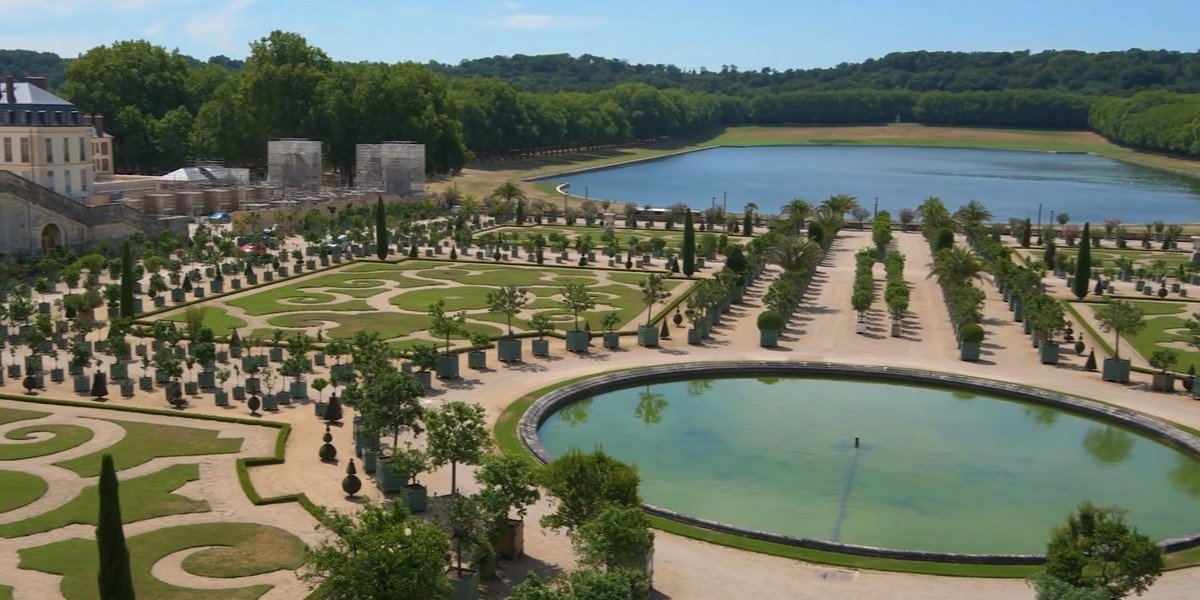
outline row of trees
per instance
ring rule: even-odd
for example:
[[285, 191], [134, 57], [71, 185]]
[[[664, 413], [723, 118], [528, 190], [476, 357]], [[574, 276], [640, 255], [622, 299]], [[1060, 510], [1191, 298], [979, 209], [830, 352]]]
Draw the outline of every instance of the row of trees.
[[[235, 71], [210, 63], [191, 66], [185, 56], [144, 41], [126, 41], [94, 48], [70, 64], [61, 92], [85, 111], [105, 114], [119, 148], [119, 170], [158, 171], [177, 167], [193, 157], [223, 158], [231, 164], [264, 166], [267, 140], [280, 137], [311, 137], [326, 142], [326, 159], [348, 183], [353, 179], [356, 144], [408, 138], [426, 144], [427, 170], [432, 174], [457, 171], [473, 156], [506, 156], [531, 149], [574, 148], [647, 140], [699, 131], [714, 126], [740, 124], [889, 122], [897, 118], [936, 124], [1086, 128], [1094, 97], [1055, 89], [908, 90], [903, 88], [801, 89], [770, 88], [763, 92], [735, 94], [624, 82], [590, 92], [555, 90], [526, 91], [504, 79], [477, 76], [447, 78], [428, 67], [413, 63], [344, 63], [333, 60], [298, 34], [276, 31], [253, 43], [243, 69]], [[1114, 130], [1128, 117], [1140, 117], [1145, 99], [1102, 101], [1092, 115], [1097, 128], [1117, 139], [1144, 146], [1179, 151], [1200, 142], [1161, 139], [1160, 131], [1174, 131], [1195, 104], [1178, 95], [1157, 95], [1147, 122], [1158, 122], [1169, 111], [1171, 125], [1150, 126], [1135, 118], [1134, 131], [1152, 130], [1151, 139]]]
[[1200, 97], [1193, 94], [1182, 94], [1158, 91], [1135, 94], [1127, 98], [1102, 98], [1092, 104], [1089, 121], [1090, 127], [1114, 142], [1144, 149], [1200, 157]]

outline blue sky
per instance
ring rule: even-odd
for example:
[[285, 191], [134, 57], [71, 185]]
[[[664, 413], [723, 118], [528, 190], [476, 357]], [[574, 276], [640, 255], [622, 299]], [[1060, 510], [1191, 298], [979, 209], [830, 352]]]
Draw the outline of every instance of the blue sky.
[[73, 56], [94, 46], [124, 39], [144, 39], [203, 59], [216, 54], [245, 58], [249, 43], [275, 29], [299, 32], [337, 60], [428, 61], [450, 62], [499, 54], [587, 53], [637, 62], [670, 63], [686, 68], [736, 66], [741, 70], [825, 67], [907, 50], [1041, 50], [1045, 49], [1114, 50], [1133, 47], [1194, 51], [1200, 48], [1194, 25], [1200, 22], [1200, 0], [1006, 0], [824, 1], [598, 0], [591, 2], [456, 0], [446, 1], [418, 0], [329, 2], [312, 0], [49, 0], [0, 0], [0, 48], [26, 48]]

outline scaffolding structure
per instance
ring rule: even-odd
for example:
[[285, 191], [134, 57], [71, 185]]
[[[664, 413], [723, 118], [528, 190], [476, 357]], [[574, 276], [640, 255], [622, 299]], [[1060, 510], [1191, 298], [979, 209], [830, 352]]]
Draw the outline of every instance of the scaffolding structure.
[[302, 138], [286, 138], [268, 141], [268, 170], [267, 183], [269, 187], [279, 189], [285, 198], [314, 194], [321, 190], [322, 159], [321, 142]]
[[382, 193], [401, 196], [419, 196], [425, 194], [425, 145], [409, 141], [388, 141], [377, 144], [359, 144], [356, 148], [356, 188], [362, 191]]

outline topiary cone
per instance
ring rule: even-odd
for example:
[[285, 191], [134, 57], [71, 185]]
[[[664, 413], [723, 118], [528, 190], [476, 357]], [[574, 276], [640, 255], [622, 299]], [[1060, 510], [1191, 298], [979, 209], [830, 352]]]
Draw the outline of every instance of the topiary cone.
[[1094, 349], [1088, 353], [1089, 355], [1085, 365], [1085, 371], [1093, 372], [1097, 370], [1097, 364], [1095, 356]]
[[352, 458], [348, 463], [346, 474], [341, 483], [342, 488], [348, 497], [354, 497], [356, 493], [362, 488], [362, 482], [356, 474], [356, 469]]
[[106, 375], [102, 372], [95, 372], [91, 389], [91, 396], [103, 400], [108, 394], [106, 382]]
[[332, 394], [324, 415], [325, 420], [330, 423], [335, 423], [339, 421], [343, 418], [343, 411], [341, 402], [336, 393]]

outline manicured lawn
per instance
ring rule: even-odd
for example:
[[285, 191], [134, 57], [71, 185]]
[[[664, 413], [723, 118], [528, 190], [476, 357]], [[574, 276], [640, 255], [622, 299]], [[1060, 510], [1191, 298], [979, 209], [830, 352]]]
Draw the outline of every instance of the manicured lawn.
[[7, 408], [0, 408], [0, 425], [17, 421], [34, 419], [47, 416], [49, 413], [19, 409]]
[[[207, 590], [176, 587], [155, 579], [151, 573], [152, 566], [165, 556], [190, 548], [205, 546], [224, 546], [193, 554], [184, 561], [183, 570], [206, 577], [235, 577], [269, 572], [282, 569], [293, 570], [303, 565], [303, 544], [293, 535], [275, 528], [252, 523], [205, 523], [165, 528], [127, 538], [136, 597], [163, 600], [252, 600], [264, 595], [272, 586], [260, 585], [231, 589]], [[19, 551], [21, 568], [63, 575], [61, 593], [70, 600], [99, 600], [95, 580], [98, 565], [94, 540], [71, 539]]]
[[41, 478], [31, 474], [16, 471], [0, 470], [0, 514], [19, 508], [35, 501], [44, 495], [48, 489], [48, 484]]
[[[1190, 254], [1181, 252], [1175, 252], [1148, 250], [1137, 248], [1120, 249], [1113, 247], [1104, 246], [1100, 248], [1091, 248], [1093, 267], [1102, 270], [1109, 268], [1116, 269], [1115, 261], [1120, 258], [1125, 258], [1134, 262], [1136, 268], [1148, 267], [1156, 260], [1162, 259], [1166, 264], [1169, 273], [1174, 273], [1179, 264], [1190, 264]], [[1078, 251], [1076, 247], [1061, 247], [1056, 247], [1056, 259], [1076, 258]], [[1025, 251], [1033, 258], [1041, 258], [1045, 250], [1041, 248], [1032, 248]]]
[[[212, 329], [214, 334], [218, 336], [228, 336], [232, 330], [245, 327], [247, 323], [242, 319], [228, 314], [225, 308], [213, 306], [205, 306], [201, 308], [203, 315], [203, 325]], [[186, 322], [186, 314], [181, 312], [167, 317], [165, 319], [177, 322]]]
[[128, 421], [114, 421], [126, 430], [126, 434], [120, 441], [96, 453], [61, 462], [55, 464], [73, 471], [84, 477], [91, 477], [99, 474], [102, 454], [112, 454], [117, 471], [134, 467], [159, 457], [193, 456], [211, 454], [222, 454], [238, 452], [242, 445], [242, 438], [218, 438], [215, 430]]
[[6, 433], [5, 440], [24, 440], [33, 438], [33, 434], [40, 433], [52, 433], [53, 437], [38, 442], [22, 444], [6, 444], [0, 443], [0, 460], [16, 460], [53, 454], [81, 445], [91, 440], [94, 434], [91, 429], [83, 426], [70, 424], [49, 424], [31, 425], [14, 429]]
[[445, 311], [450, 312], [456, 312], [462, 310], [482, 310], [487, 308], [487, 294], [494, 291], [495, 287], [463, 286], [456, 286], [450, 289], [437, 288], [413, 290], [391, 298], [390, 303], [407, 311], [424, 313], [433, 304], [440, 300], [445, 301]]
[[[1159, 342], [1188, 342], [1187, 336], [1169, 330], [1181, 330], [1185, 322], [1194, 312], [1200, 312], [1200, 305], [1185, 303], [1157, 301], [1135, 301], [1132, 303], [1142, 309], [1147, 315], [1145, 328], [1135, 336], [1125, 336], [1125, 341], [1147, 360], [1156, 350], [1165, 348]], [[1187, 372], [1190, 366], [1194, 366], [1200, 371], [1200, 352], [1180, 347], [1174, 347], [1180, 358], [1171, 369], [1180, 372]], [[1112, 342], [1112, 334], [1102, 334], [1110, 345]], [[1090, 304], [1091, 310], [1095, 311], [1100, 305]], [[1128, 345], [1121, 349], [1126, 350]]]
[[[135, 478], [121, 480], [119, 488], [123, 522], [130, 523], [167, 515], [203, 512], [209, 511], [208, 503], [171, 493], [188, 482], [199, 479], [199, 467], [195, 464], [172, 465], [159, 471]], [[96, 525], [98, 515], [98, 484], [84, 488], [79, 495], [64, 505], [45, 513], [24, 520], [0, 525], [0, 537], [12, 538], [43, 532], [74, 524]]]

